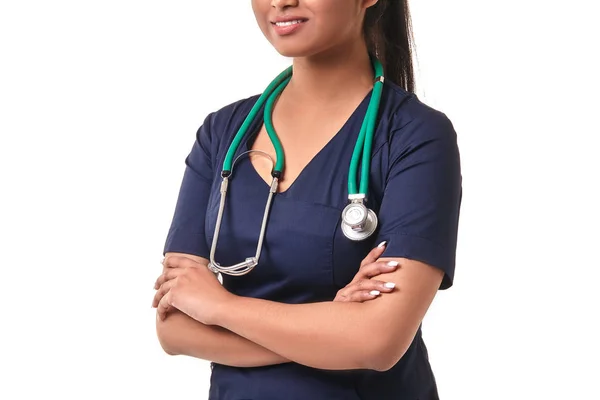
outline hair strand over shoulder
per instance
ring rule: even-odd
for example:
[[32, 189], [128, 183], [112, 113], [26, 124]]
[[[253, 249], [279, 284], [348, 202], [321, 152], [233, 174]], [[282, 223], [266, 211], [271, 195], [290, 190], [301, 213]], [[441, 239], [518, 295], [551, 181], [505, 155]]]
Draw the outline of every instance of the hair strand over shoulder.
[[376, 4], [367, 9], [364, 25], [364, 33], [369, 53], [377, 57], [382, 63], [386, 77], [409, 92], [414, 93], [415, 89], [414, 70], [412, 56], [414, 45], [411, 18], [408, 4], [408, 0], [379, 0]]

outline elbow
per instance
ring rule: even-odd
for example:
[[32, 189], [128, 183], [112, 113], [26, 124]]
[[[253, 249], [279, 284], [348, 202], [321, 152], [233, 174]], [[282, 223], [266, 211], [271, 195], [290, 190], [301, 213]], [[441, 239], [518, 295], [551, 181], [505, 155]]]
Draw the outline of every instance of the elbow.
[[404, 355], [410, 346], [411, 341], [397, 338], [382, 339], [374, 342], [369, 352], [367, 352], [368, 356], [365, 364], [366, 368], [380, 372], [384, 372], [389, 370], [395, 366]]
[[174, 356], [180, 354], [172, 348], [169, 344], [164, 341], [159, 337], [159, 342], [163, 350], [167, 355]]
[[173, 356], [178, 355], [178, 353], [172, 350], [167, 346], [165, 346], [161, 341], [161, 345], [164, 352], [168, 355]]
[[392, 357], [385, 355], [381, 355], [374, 357], [371, 361], [369, 370], [370, 369], [374, 370], [378, 372], [384, 372], [388, 371], [394, 367], [398, 362], [402, 356], [396, 357]]
[[156, 332], [158, 340], [164, 352], [168, 355], [174, 356], [180, 354], [175, 345], [175, 341], [173, 337], [173, 333], [169, 323], [166, 321], [169, 320], [161, 321], [157, 319], [156, 326]]

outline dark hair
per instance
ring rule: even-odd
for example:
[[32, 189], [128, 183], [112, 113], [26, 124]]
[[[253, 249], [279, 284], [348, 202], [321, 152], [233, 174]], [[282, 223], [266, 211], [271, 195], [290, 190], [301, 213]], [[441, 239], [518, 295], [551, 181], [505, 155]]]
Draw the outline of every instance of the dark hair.
[[414, 47], [414, 40], [408, 0], [379, 0], [376, 4], [367, 9], [364, 24], [364, 33], [369, 53], [377, 57], [382, 63], [385, 73], [385, 78], [389, 79], [409, 92], [414, 93], [415, 89], [414, 72], [412, 54]]

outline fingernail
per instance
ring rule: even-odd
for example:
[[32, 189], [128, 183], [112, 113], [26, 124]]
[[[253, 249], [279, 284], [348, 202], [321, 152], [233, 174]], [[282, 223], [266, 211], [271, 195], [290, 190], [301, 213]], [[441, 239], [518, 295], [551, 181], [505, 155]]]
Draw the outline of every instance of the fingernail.
[[380, 291], [376, 290], [374, 290], [370, 292], [370, 295], [376, 296], [380, 295]]
[[391, 282], [388, 282], [384, 284], [385, 287], [391, 289], [395, 288], [395, 283]]
[[380, 243], [377, 247], [377, 248], [381, 248], [385, 246], [387, 243], [387, 241], [384, 241]]
[[400, 264], [399, 263], [395, 261], [391, 261], [387, 263], [388, 266], [392, 267], [396, 267]]

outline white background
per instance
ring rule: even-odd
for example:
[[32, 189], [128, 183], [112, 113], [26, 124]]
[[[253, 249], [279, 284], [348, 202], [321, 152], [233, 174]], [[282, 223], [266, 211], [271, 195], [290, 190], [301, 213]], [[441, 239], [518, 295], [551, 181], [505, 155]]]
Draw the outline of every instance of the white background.
[[[155, 337], [152, 283], [160, 272], [161, 251], [173, 211], [186, 155], [206, 114], [239, 99], [260, 93], [273, 77], [292, 62], [279, 56], [263, 37], [255, 23], [249, 1], [156, 1], [152, 0], [0, 1], [0, 248], [2, 255], [0, 339], [0, 399], [206, 399], [208, 387], [208, 362], [164, 355]], [[413, 0], [412, 7], [418, 59], [418, 94], [423, 101], [449, 115], [459, 133], [464, 185], [455, 286], [437, 297], [423, 325], [442, 400], [489, 399], [600, 399], [596, 383], [599, 365], [599, 232], [598, 89], [598, 30], [591, 1], [511, 0], [500, 2], [460, 0]]]

